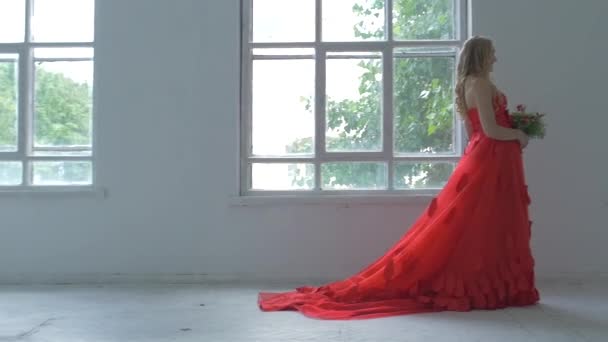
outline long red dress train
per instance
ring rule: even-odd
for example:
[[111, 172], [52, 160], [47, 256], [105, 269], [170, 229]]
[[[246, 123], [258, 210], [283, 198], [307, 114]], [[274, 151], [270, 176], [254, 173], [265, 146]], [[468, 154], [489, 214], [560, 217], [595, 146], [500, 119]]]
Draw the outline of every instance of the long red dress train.
[[[443, 190], [436, 196], [403, 237], [380, 258], [351, 277], [318, 287], [304, 286], [285, 293], [259, 293], [258, 304], [263, 311], [297, 310], [307, 316], [322, 319], [357, 319], [449, 310], [464, 311], [530, 305], [539, 301], [539, 294], [535, 286], [534, 261], [530, 248], [531, 226], [528, 211], [530, 200], [525, 182], [521, 148], [517, 141], [499, 141], [488, 137], [483, 133], [477, 109], [473, 108], [467, 113], [474, 129], [464, 154]], [[494, 103], [497, 124], [510, 127], [506, 97], [502, 94], [495, 96]]]

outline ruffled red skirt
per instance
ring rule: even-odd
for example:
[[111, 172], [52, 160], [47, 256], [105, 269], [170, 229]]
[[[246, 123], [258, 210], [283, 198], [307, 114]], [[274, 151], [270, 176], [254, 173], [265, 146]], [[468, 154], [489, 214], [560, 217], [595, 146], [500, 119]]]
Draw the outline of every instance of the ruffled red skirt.
[[531, 305], [539, 301], [539, 294], [535, 286], [534, 263], [530, 248], [531, 228], [528, 211], [530, 200], [525, 182], [521, 150], [517, 142], [497, 141], [476, 132], [470, 141], [467, 150], [445, 187], [415, 222], [403, 237], [380, 258], [349, 278], [319, 286], [304, 286], [285, 293], [259, 293], [258, 305], [263, 311], [297, 310], [308, 316], [321, 319], [356, 319], [448, 310], [461, 311]]

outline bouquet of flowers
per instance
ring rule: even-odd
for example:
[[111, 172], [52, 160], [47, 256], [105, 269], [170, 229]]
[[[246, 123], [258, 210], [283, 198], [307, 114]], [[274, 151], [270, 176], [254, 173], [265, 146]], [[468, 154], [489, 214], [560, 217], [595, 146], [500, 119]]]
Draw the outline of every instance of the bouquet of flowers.
[[526, 112], [526, 106], [522, 104], [518, 104], [516, 108], [516, 112], [510, 113], [511, 120], [512, 124], [512, 128], [521, 129], [527, 135], [531, 138], [537, 138], [542, 139], [545, 135], [545, 123], [543, 119], [545, 115], [537, 112]]

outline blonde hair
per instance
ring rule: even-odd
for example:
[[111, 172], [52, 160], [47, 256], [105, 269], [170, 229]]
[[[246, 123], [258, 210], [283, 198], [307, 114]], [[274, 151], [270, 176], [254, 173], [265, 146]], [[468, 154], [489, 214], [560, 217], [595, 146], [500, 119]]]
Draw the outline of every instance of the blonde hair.
[[466, 116], [467, 111], [465, 97], [465, 89], [464, 85], [465, 81], [468, 76], [480, 76], [487, 72], [491, 64], [491, 59], [493, 44], [491, 40], [487, 38], [479, 36], [474, 36], [465, 42], [460, 53], [457, 69], [457, 81], [455, 89], [456, 95], [456, 104], [457, 110], [462, 116]]

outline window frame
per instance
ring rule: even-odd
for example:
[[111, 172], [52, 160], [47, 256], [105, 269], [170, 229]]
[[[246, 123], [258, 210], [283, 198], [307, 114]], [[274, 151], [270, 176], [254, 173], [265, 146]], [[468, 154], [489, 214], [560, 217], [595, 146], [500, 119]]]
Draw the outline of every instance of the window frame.
[[[96, 129], [97, 125], [96, 102], [97, 83], [95, 58], [96, 24], [97, 0], [93, 0], [93, 39], [89, 41], [47, 41], [39, 42], [32, 39], [32, 20], [34, 15], [33, 10], [35, 0], [24, 0], [25, 4], [24, 36], [22, 42], [0, 43], [0, 54], [13, 54], [18, 55], [17, 120], [17, 150], [13, 152], [0, 152], [0, 162], [6, 162], [13, 161], [22, 163], [22, 185], [0, 185], [0, 193], [39, 193], [60, 192], [64, 193], [83, 192], [97, 192], [96, 185], [96, 142], [97, 138]], [[89, 155], [83, 156], [57, 155], [34, 155], [35, 104], [34, 100], [36, 63], [40, 61], [49, 62], [91, 61], [92, 65], [92, 94], [90, 132], [91, 146]], [[85, 161], [91, 163], [91, 184], [33, 185], [33, 163], [42, 161], [54, 162], [52, 161], [72, 162]], [[92, 57], [34, 57], [34, 50], [40, 48], [87, 48], [92, 50]], [[39, 148], [35, 151], [67, 152], [81, 150], [89, 151], [89, 147], [79, 146], [73, 147]]]
[[[411, 53], [415, 57], [454, 57], [454, 82], [456, 79], [456, 65], [459, 49], [468, 37], [469, 29], [469, 0], [453, 0], [454, 12], [454, 40], [394, 40], [392, 23], [393, 15], [393, 0], [385, 0], [385, 39], [380, 41], [350, 41], [346, 42], [322, 41], [322, 0], [315, 0], [315, 40], [310, 42], [253, 42], [253, 0], [241, 0], [241, 56], [240, 89], [238, 175], [238, 197], [242, 199], [259, 197], [266, 198], [274, 197], [283, 199], [302, 198], [316, 198], [381, 196], [388, 199], [400, 197], [423, 197], [435, 195], [442, 188], [412, 189], [394, 189], [394, 171], [396, 162], [458, 162], [464, 152], [466, 140], [464, 128], [457, 115], [455, 105], [453, 112], [453, 137], [454, 153], [420, 154], [394, 154], [393, 127], [393, 79], [394, 51], [398, 48], [427, 47], [453, 48], [455, 53]], [[257, 48], [314, 48], [315, 79], [314, 104], [314, 156], [310, 157], [252, 156], [252, 68], [254, 59], [252, 51]], [[382, 100], [382, 150], [378, 152], [327, 152], [325, 141], [326, 110], [325, 106], [326, 76], [325, 66], [328, 52], [381, 52], [383, 89]], [[382, 190], [322, 190], [321, 163], [347, 161], [368, 162], [382, 162], [387, 164], [387, 188]], [[310, 190], [251, 190], [251, 163], [299, 163], [314, 164], [314, 188]], [[272, 57], [259, 59], [301, 59], [302, 56], [277, 55]], [[236, 204], [244, 204], [238, 198]]]

